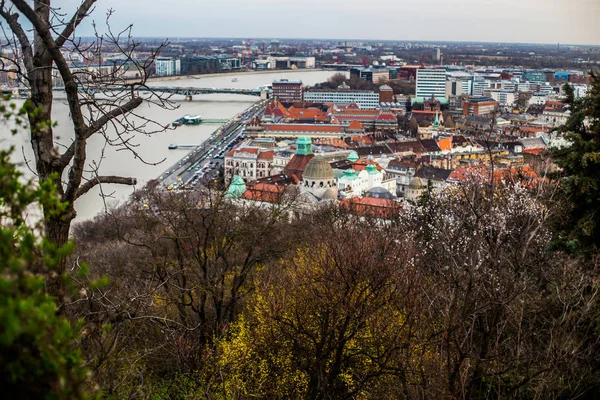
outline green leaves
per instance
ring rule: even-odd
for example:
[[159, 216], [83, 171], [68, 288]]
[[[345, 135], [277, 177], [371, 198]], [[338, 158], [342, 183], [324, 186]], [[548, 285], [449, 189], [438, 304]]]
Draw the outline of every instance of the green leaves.
[[558, 129], [572, 145], [567, 148], [556, 150], [552, 153], [554, 162], [561, 168], [563, 174], [560, 181], [563, 196], [562, 200], [568, 208], [568, 216], [563, 220], [557, 221], [558, 227], [554, 242], [555, 247], [564, 249], [572, 253], [579, 253], [590, 255], [597, 252], [600, 246], [600, 197], [598, 193], [600, 186], [600, 132], [600, 78], [592, 73], [592, 85], [587, 97], [580, 99], [575, 98], [572, 87], [565, 85], [566, 98], [565, 102], [571, 110], [571, 115], [565, 124]]
[[80, 399], [88, 397], [83, 390], [87, 380], [87, 371], [84, 367], [81, 352], [72, 345], [77, 334], [66, 318], [58, 315], [55, 299], [46, 294], [46, 275], [51, 274], [60, 261], [72, 251], [73, 245], [69, 243], [63, 246], [58, 246], [41, 237], [41, 207], [49, 211], [49, 216], [65, 207], [57, 199], [55, 189], [50, 180], [43, 182], [37, 187], [25, 180], [14, 164], [10, 163], [10, 151], [0, 151], [0, 250], [0, 340], [0, 385], [8, 398], [15, 394], [22, 398], [39, 399]]

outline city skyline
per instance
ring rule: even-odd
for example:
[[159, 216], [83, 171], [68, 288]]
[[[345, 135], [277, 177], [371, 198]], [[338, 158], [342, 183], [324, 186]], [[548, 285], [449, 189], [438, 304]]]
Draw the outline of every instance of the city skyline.
[[[167, 9], [162, 1], [147, 0], [142, 8], [130, 2], [119, 2], [115, 0], [103, 0], [98, 3], [92, 17], [78, 29], [78, 36], [93, 36], [92, 19], [101, 30], [106, 9], [115, 9], [111, 21], [114, 30], [133, 24], [133, 33], [135, 37], [208, 38], [229, 38], [252, 37], [288, 39], [292, 38], [379, 41], [422, 41], [563, 44], [600, 45], [600, 26], [595, 23], [600, 17], [600, 2], [593, 0], [577, 0], [569, 2], [534, 0], [508, 0], [500, 4], [491, 1], [461, 0], [459, 4], [450, 4], [441, 0], [431, 0], [425, 7], [422, 3], [384, 2], [377, 7], [366, 8], [362, 2], [334, 0], [325, 4], [312, 0], [297, 4], [285, 4], [271, 0], [259, 0], [250, 4], [237, 0], [214, 4], [203, 4], [187, 0], [173, 0]], [[70, 14], [78, 4], [79, 0], [64, 0], [61, 10]]]

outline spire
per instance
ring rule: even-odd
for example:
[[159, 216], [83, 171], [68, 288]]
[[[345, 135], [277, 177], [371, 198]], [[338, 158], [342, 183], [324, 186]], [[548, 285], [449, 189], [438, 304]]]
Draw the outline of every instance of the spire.
[[439, 120], [438, 111], [436, 111], [436, 114], [434, 122], [434, 129], [437, 130], [439, 129], [439, 124], [440, 126]]

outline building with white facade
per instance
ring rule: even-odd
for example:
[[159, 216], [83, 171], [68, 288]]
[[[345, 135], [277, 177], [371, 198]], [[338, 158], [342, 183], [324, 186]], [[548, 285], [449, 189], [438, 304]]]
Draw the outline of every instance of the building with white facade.
[[337, 182], [338, 190], [346, 197], [363, 196], [369, 190], [376, 187], [382, 187], [392, 193], [396, 193], [396, 180], [394, 176], [386, 173], [385, 169], [379, 169], [375, 163], [369, 163], [365, 169], [359, 171], [352, 168], [347, 169], [343, 171], [342, 175], [337, 178]]
[[304, 92], [303, 97], [305, 102], [320, 103], [333, 103], [337, 105], [347, 105], [354, 102], [362, 109], [379, 109], [380, 98], [379, 93], [372, 91], [342, 90], [311, 90]]
[[495, 89], [497, 90], [488, 90], [484, 91], [485, 96], [489, 96], [498, 102], [500, 106], [505, 107], [512, 107], [517, 99], [518, 97], [518, 93]]
[[446, 91], [446, 76], [447, 74], [445, 70], [440, 68], [433, 69], [424, 69], [422, 68], [417, 70], [416, 79], [416, 97], [429, 98], [433, 96], [438, 97], [445, 97]]
[[225, 179], [228, 180], [237, 175], [246, 181], [249, 181], [264, 177], [271, 176], [274, 172], [273, 159], [275, 155], [275, 151], [256, 147], [240, 147], [242, 148], [230, 150], [224, 157], [225, 169]]
[[484, 90], [488, 88], [489, 84], [488, 83], [483, 76], [478, 75], [474, 75], [472, 83], [472, 86], [471, 95], [476, 96], [483, 96], [483, 94]]
[[587, 95], [588, 89], [589, 88], [588, 85], [578, 84], [573, 84], [575, 85], [571, 85], [574, 91], [574, 94], [575, 98], [579, 98], [584, 97]]
[[167, 57], [158, 57], [155, 61], [155, 74], [158, 76], [166, 76], [177, 75], [181, 74], [181, 63], [179, 59], [174, 59]]

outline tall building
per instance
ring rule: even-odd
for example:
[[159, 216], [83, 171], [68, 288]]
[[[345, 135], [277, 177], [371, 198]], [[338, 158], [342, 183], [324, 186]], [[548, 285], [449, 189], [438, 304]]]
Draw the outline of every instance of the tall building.
[[303, 93], [304, 102], [321, 103], [333, 103], [339, 105], [347, 105], [354, 102], [362, 109], [375, 109], [379, 108], [380, 96], [377, 92], [373, 91], [345, 90], [310, 90]]
[[272, 86], [272, 95], [281, 101], [288, 102], [300, 102], [303, 98], [303, 94], [302, 81], [294, 81], [286, 79], [279, 80], [273, 81]]
[[479, 75], [476, 75], [473, 77], [471, 94], [474, 96], [483, 96], [483, 93], [485, 89], [487, 89], [488, 85], [486, 82], [484, 77]]
[[444, 97], [446, 93], [446, 70], [439, 68], [433, 69], [418, 69], [416, 77], [416, 97], [430, 98], [433, 94], [437, 97]]
[[435, 61], [441, 61], [441, 53], [440, 48], [436, 48], [433, 53], [433, 57]]
[[177, 75], [181, 74], [181, 63], [179, 59], [174, 59], [167, 57], [158, 57], [155, 61], [155, 72], [157, 76], [164, 76]]

